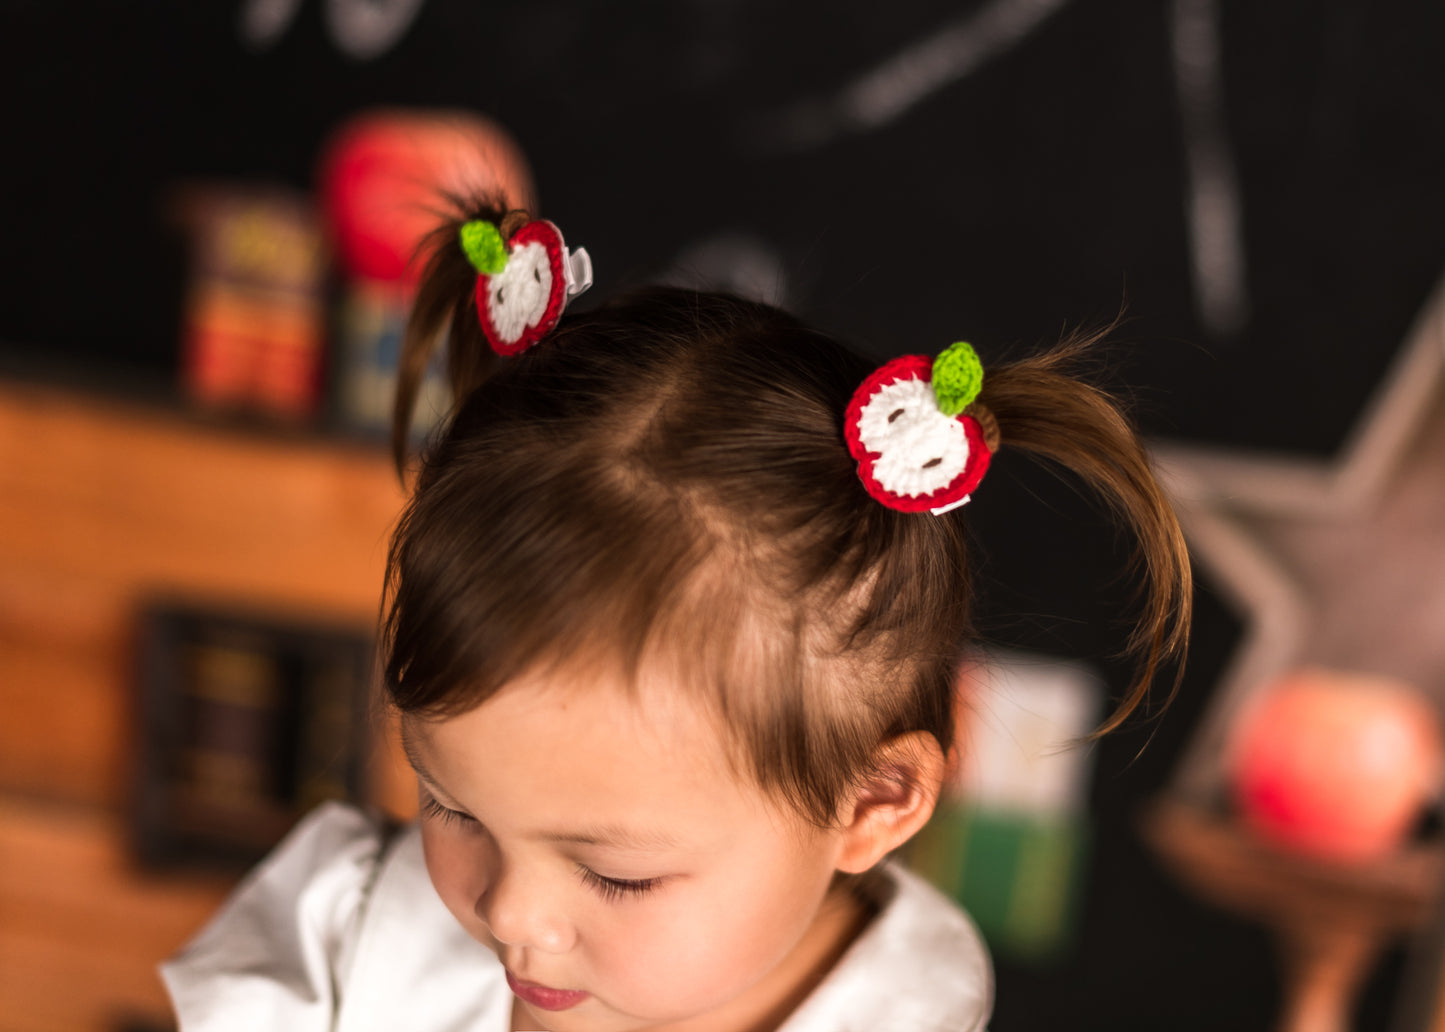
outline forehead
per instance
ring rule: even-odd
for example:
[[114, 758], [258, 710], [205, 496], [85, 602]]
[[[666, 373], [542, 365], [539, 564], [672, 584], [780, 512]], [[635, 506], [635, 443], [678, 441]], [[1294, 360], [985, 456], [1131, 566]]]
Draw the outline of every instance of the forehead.
[[465, 713], [441, 719], [403, 718], [403, 734], [409, 750], [451, 803], [487, 821], [485, 814], [515, 830], [544, 830], [561, 835], [577, 827], [673, 828], [686, 835], [710, 837], [711, 829], [773, 811], [759, 788], [737, 776], [715, 722], [683, 692], [643, 677], [637, 686], [593, 673], [587, 676], [542, 675], [511, 683], [481, 705]]

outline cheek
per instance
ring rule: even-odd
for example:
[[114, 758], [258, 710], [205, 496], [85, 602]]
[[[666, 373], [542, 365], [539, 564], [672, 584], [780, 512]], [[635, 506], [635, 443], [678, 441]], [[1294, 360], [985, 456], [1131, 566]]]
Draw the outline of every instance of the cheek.
[[696, 882], [676, 887], [674, 899], [639, 905], [629, 918], [626, 907], [619, 907], [605, 960], [608, 980], [635, 1001], [638, 1012], [661, 1020], [721, 1005], [767, 975], [802, 938], [816, 916], [831, 879], [831, 869], [790, 866], [780, 860], [773, 864], [731, 865]]
[[438, 827], [436, 822], [423, 822], [422, 837], [425, 860], [430, 879], [439, 896], [448, 909], [474, 937], [483, 938], [485, 931], [474, 911], [474, 904], [486, 887], [487, 858], [479, 842], [470, 841], [452, 829]]

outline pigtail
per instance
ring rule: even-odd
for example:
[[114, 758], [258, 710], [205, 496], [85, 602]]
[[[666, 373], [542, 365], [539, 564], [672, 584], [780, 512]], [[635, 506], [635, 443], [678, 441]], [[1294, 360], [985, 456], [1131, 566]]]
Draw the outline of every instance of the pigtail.
[[418, 246], [417, 255], [426, 257], [419, 286], [406, 327], [400, 352], [393, 422], [393, 450], [398, 472], [404, 474], [413, 417], [422, 382], [437, 346], [445, 340], [447, 349], [447, 376], [455, 403], [490, 376], [498, 357], [485, 339], [478, 317], [474, 292], [478, 274], [458, 242], [461, 226], [471, 220], [486, 220], [498, 225], [504, 239], [529, 217], [524, 211], [507, 210], [493, 198], [470, 200], [447, 196], [451, 214]]
[[1109, 394], [1075, 376], [1082, 358], [1105, 334], [1077, 334], [1044, 354], [988, 370], [979, 400], [997, 420], [1003, 447], [1025, 451], [1054, 462], [1075, 474], [1107, 504], [1117, 519], [1134, 533], [1137, 542], [1136, 559], [1145, 576], [1140, 619], [1129, 639], [1127, 651], [1137, 659], [1135, 679], [1110, 717], [1093, 733], [1096, 738], [1116, 729], [1143, 701], [1160, 666], [1174, 659], [1180, 663], [1169, 697], [1178, 689], [1188, 638], [1192, 605], [1192, 575], [1188, 551], [1179, 523], [1155, 475], [1135, 428]]

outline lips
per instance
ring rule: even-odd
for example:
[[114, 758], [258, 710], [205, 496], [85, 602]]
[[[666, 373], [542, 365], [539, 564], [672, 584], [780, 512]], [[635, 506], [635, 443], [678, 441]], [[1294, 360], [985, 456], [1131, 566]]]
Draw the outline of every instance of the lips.
[[582, 1002], [589, 995], [586, 991], [556, 989], [517, 979], [509, 969], [506, 973], [506, 980], [512, 992], [526, 1003], [548, 1011], [559, 1011], [568, 1009]]

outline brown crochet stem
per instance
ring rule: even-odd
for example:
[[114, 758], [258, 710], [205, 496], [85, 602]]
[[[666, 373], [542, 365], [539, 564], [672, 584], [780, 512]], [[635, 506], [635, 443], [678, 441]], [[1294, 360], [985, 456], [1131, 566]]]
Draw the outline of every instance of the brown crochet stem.
[[514, 209], [508, 211], [503, 217], [498, 228], [499, 233], [504, 241], [508, 241], [518, 230], [531, 221], [530, 213], [523, 209]]
[[997, 420], [991, 411], [985, 406], [975, 402], [965, 410], [965, 414], [971, 416], [979, 423], [984, 441], [990, 453], [996, 453], [1001, 443], [1001, 435]]

